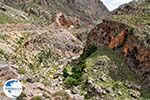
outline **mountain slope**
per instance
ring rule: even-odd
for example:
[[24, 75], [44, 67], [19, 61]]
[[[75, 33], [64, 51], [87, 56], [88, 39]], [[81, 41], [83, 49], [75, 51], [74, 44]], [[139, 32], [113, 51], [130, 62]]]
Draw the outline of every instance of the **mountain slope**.
[[147, 2], [133, 2], [135, 1], [131, 2], [127, 4], [125, 4], [121, 6], [112, 12], [113, 16], [113, 19], [117, 21], [119, 21], [127, 24], [135, 28], [143, 34], [144, 33], [149, 34], [150, 29], [149, 25], [150, 21], [150, 4]]
[[103, 18], [111, 14], [109, 12], [108, 10], [100, 0], [92, 0], [94, 1], [86, 0], [87, 1], [83, 0], [73, 0], [75, 1], [69, 0], [40, 0], [36, 1], [30, 0], [4, 0], [4, 3], [13, 7], [17, 6], [18, 8], [20, 4], [20, 7], [26, 9], [31, 6], [34, 10], [34, 4], [36, 8], [35, 9], [39, 9], [38, 8], [38, 6], [43, 7], [47, 6], [48, 9], [51, 10], [50, 13], [54, 13], [58, 12], [57, 13], [61, 11], [62, 12], [69, 15], [75, 16], [85, 21], [92, 22], [96, 20], [98, 20], [103, 17]]
[[1, 89], [6, 79], [17, 78], [23, 83], [23, 91], [20, 97], [16, 98], [19, 100], [90, 100], [125, 100], [123, 99], [132, 100], [143, 100], [150, 99], [149, 89], [150, 85], [150, 62], [149, 22], [149, 4], [133, 2], [121, 6], [110, 14], [110, 13], [100, 0], [0, 0], [0, 50], [0, 98], [7, 98]]
[[[150, 62], [149, 64], [150, 59], [149, 36], [149, 21], [149, 13], [146, 12], [150, 10], [147, 5], [150, 5], [143, 2], [142, 3], [136, 2], [131, 2], [131, 3], [123, 5], [119, 8], [114, 11], [111, 19], [102, 20], [103, 22], [95, 26], [90, 32], [87, 38], [86, 44], [81, 58], [69, 65], [64, 71], [64, 75], [65, 79], [64, 82], [67, 86], [71, 88], [73, 92], [83, 94], [86, 99], [94, 100], [99, 99], [110, 100], [108, 99], [117, 100], [127, 99], [132, 100], [143, 100], [150, 99], [149, 90], [150, 83], [149, 78], [150, 76], [149, 71]], [[135, 21], [131, 19], [136, 19], [138, 23], [131, 23]], [[125, 16], [130, 16], [129, 18]], [[136, 18], [138, 17], [139, 21]], [[72, 87], [77, 86], [74, 88]]]

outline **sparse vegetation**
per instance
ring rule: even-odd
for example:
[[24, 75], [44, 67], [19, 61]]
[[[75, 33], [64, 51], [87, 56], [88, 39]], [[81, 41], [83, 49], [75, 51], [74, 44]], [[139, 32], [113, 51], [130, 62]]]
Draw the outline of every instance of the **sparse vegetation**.
[[25, 74], [26, 73], [25, 68], [21, 67], [19, 67], [18, 72], [20, 74]]
[[150, 21], [150, 13], [149, 15], [148, 11], [150, 4], [146, 2], [147, 3], [143, 2], [138, 4], [138, 8], [142, 8], [140, 9], [142, 10], [137, 13], [127, 14], [115, 15], [114, 14], [113, 19], [117, 21], [122, 21], [120, 22], [125, 23], [132, 27], [136, 28], [137, 30], [141, 29], [140, 30], [148, 32], [150, 31], [150, 28], [144, 26], [149, 25]]
[[15, 19], [13, 19], [13, 18], [8, 16], [4, 14], [0, 14], [0, 24], [4, 24], [9, 23], [9, 24], [14, 23], [18, 23], [19, 21]]
[[55, 56], [50, 49], [47, 50], [42, 50], [35, 56], [35, 60], [36, 64], [34, 64], [38, 66], [37, 67], [41, 65], [42, 63], [45, 67], [46, 66], [50, 63], [54, 63], [52, 62], [55, 61], [60, 57], [56, 54]]
[[[99, 49], [86, 59], [85, 62], [86, 69], [89, 72], [85, 73], [85, 77], [89, 78], [91, 78], [93, 80], [93, 84], [95, 84], [99, 85], [104, 88], [109, 88], [107, 87], [114, 89], [111, 91], [121, 91], [121, 93], [124, 93], [120, 96], [116, 96], [118, 97], [114, 98], [115, 99], [119, 100], [124, 99], [126, 98], [131, 99], [131, 98], [128, 92], [128, 88], [124, 85], [125, 83], [125, 81], [135, 81], [136, 79], [133, 73], [134, 72], [131, 72], [129, 68], [123, 64], [122, 58], [119, 57], [117, 53], [116, 53], [112, 50], [108, 48], [99, 48]], [[105, 65], [96, 65], [96, 64], [99, 60]], [[85, 97], [90, 98], [92, 97], [88, 96], [90, 94], [86, 94]], [[96, 69], [96, 66], [98, 67], [97, 71], [97, 72], [92, 71]], [[108, 94], [105, 98], [110, 97], [112, 97]], [[102, 67], [99, 67], [97, 66], [101, 66]], [[83, 78], [85, 79], [87, 78]]]
[[[130, 4], [124, 9], [118, 9], [124, 12], [113, 12], [117, 15], [112, 15], [112, 19], [106, 19], [103, 21], [92, 14], [98, 9], [98, 12], [94, 14], [99, 16], [106, 13], [104, 7], [101, 15], [100, 6], [93, 6], [95, 11], [93, 13], [92, 9], [86, 9], [85, 3], [92, 8], [92, 0], [91, 0], [89, 5], [88, 0], [80, 4], [80, 0], [76, 2], [75, 8], [74, 6], [74, 2], [66, 2], [59, 0], [30, 0], [26, 2], [25, 0], [17, 1], [6, 0], [14, 3], [6, 5], [11, 9], [15, 11], [14, 12], [10, 10], [3, 11], [3, 7], [0, 7], [0, 22], [2, 29], [0, 33], [0, 41], [2, 45], [0, 49], [0, 62], [8, 63], [11, 70], [16, 74], [21, 75], [21, 79], [25, 89], [23, 91], [22, 95], [16, 99], [20, 100], [24, 99], [39, 100], [49, 100], [53, 99], [68, 100], [75, 98], [79, 99], [83, 96], [85, 100], [145, 100], [150, 99], [149, 88], [144, 89], [139, 80], [146, 77], [145, 74], [141, 77], [138, 80], [135, 75], [131, 70], [132, 68], [133, 72], [135, 66], [135, 72], [140, 74], [148, 71], [147, 69], [149, 53], [143, 53], [145, 49], [144, 42], [147, 46], [148, 51], [149, 49], [149, 31], [150, 20], [149, 7], [149, 0], [145, 0], [147, 3], [141, 3], [136, 7], [132, 9], [134, 10], [137, 8], [141, 10], [130, 13]], [[136, 41], [136, 40], [139, 32], [142, 37], [139, 37], [142, 42]], [[60, 12], [64, 12], [64, 16], [57, 16], [55, 15]], [[62, 27], [69, 23], [72, 28]], [[114, 46], [113, 50], [109, 48], [112, 43]], [[133, 95], [136, 91], [138, 96]], [[6, 79], [9, 74], [10, 73], [6, 73]], [[134, 66], [129, 68], [127, 65]], [[128, 29], [127, 36], [126, 33], [126, 29]], [[133, 45], [129, 44], [133, 41]], [[82, 9], [75, 9], [78, 7]], [[131, 41], [128, 40], [130, 36]], [[120, 22], [124, 23], [126, 24], [121, 24]], [[82, 54], [82, 48], [84, 49]], [[138, 66], [140, 62], [141, 66]], [[146, 66], [143, 69], [142, 66]], [[86, 42], [87, 38], [89, 41]], [[3, 77], [3, 72], [1, 76]], [[134, 37], [135, 34], [137, 37]], [[133, 92], [131, 96], [131, 92]]]
[[135, 78], [135, 76], [131, 70], [130, 72], [130, 68], [129, 70], [128, 66], [125, 65], [123, 61], [123, 58], [119, 57], [119, 55], [111, 49], [107, 48], [103, 47], [105, 48], [100, 48], [92, 55], [90, 56], [93, 57], [93, 63], [95, 59], [96, 62], [96, 59], [99, 59], [96, 57], [100, 56], [105, 55], [109, 57], [111, 61], [113, 61], [118, 67], [118, 71], [116, 70], [115, 74], [113, 70], [111, 71], [113, 72], [110, 72], [113, 78], [116, 79], [114, 78], [121, 80], [127, 80], [125, 79], [130, 80], [134, 80]]
[[[105, 47], [103, 48], [97, 48], [97, 50], [93, 52], [83, 60], [81, 62], [78, 66], [73, 65], [69, 66], [68, 67], [64, 69], [64, 79], [65, 77], [64, 83], [68, 86], [79, 86], [81, 90], [80, 90], [83, 95], [84, 95], [86, 99], [94, 99], [91, 94], [93, 93], [88, 92], [89, 86], [86, 82], [90, 79], [93, 80], [93, 84], [99, 85], [103, 88], [112, 88], [112, 91], [119, 91], [124, 94], [122, 94], [120, 97], [119, 95], [113, 99], [121, 100], [126, 98], [131, 99], [133, 99], [132, 98], [128, 92], [128, 88], [124, 85], [126, 81], [131, 81], [135, 82], [136, 80], [135, 76], [134, 75], [127, 66], [125, 66], [121, 57], [119, 57], [117, 53], [110, 49]], [[109, 98], [111, 97], [108, 93], [106, 96], [104, 95], [103, 94], [104, 98]], [[101, 65], [95, 65], [98, 64], [96, 63], [100, 60], [101, 63], [104, 63]], [[67, 68], [68, 68], [71, 67], [72, 69], [70, 75], [70, 71]], [[105, 75], [106, 79], [102, 80]], [[99, 68], [97, 70], [96, 68], [96, 66]], [[95, 69], [98, 72], [94, 72]], [[85, 71], [86, 69], [86, 73]], [[114, 67], [115, 66], [117, 67]]]
[[36, 96], [31, 99], [32, 100], [42, 100], [42, 97], [40, 96]]
[[2, 49], [0, 49], [0, 60], [9, 60], [9, 55]]
[[71, 100], [70, 96], [64, 91], [60, 91], [56, 92], [53, 94], [52, 95], [54, 98], [61, 97], [62, 100]]

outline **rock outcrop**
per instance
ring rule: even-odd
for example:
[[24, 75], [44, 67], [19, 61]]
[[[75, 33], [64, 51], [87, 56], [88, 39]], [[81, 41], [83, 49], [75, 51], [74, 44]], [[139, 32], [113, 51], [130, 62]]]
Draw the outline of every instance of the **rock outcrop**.
[[91, 46], [102, 47], [107, 47], [112, 49], [119, 53], [119, 55], [123, 57], [125, 62], [129, 67], [130, 69], [136, 73], [136, 75], [138, 75], [142, 81], [144, 83], [148, 86], [150, 86], [150, 79], [149, 81], [150, 73], [150, 67], [149, 69], [150, 63], [149, 64], [150, 58], [150, 48], [147, 48], [142, 41], [139, 40], [137, 36], [135, 36], [130, 27], [124, 24], [113, 21], [108, 20], [104, 20], [102, 23], [97, 25], [90, 33], [88, 37], [86, 47], [84, 51], [88, 50]]
[[54, 19], [54, 20], [57, 24], [59, 27], [64, 27], [69, 29], [76, 28], [80, 27], [80, 22], [81, 24], [80, 19], [76, 18], [77, 17], [72, 17], [68, 16], [61, 12], [57, 14], [56, 15]]

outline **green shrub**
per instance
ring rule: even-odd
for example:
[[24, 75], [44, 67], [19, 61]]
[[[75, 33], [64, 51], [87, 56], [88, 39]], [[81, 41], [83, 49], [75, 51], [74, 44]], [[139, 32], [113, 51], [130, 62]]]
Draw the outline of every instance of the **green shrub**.
[[82, 81], [83, 74], [84, 70], [85, 67], [83, 63], [76, 65], [74, 65], [71, 71], [72, 73], [73, 74], [69, 75], [67, 69], [65, 68], [63, 72], [64, 77], [65, 79], [64, 78], [64, 83], [69, 86], [75, 85], [75, 86], [80, 84]]
[[76, 79], [72, 77], [67, 77], [64, 82], [67, 86], [73, 86], [71, 85], [77, 86], [79, 83], [80, 82]]
[[64, 68], [63, 71], [63, 77], [65, 78], [69, 76], [67, 69], [68, 68]]
[[134, 34], [134, 28], [129, 28], [128, 30], [129, 34]]
[[81, 58], [79, 63], [75, 65], [71, 65], [73, 66], [71, 70], [71, 75], [69, 75], [67, 70], [68, 69], [64, 68], [63, 73], [63, 75], [65, 79], [64, 78], [64, 83], [68, 86], [76, 85], [75, 86], [79, 85], [81, 82], [82, 82], [85, 66], [86, 68], [84, 60], [88, 57], [94, 52], [98, 49], [97, 48], [95, 45], [90, 45], [85, 54], [83, 54]]
[[19, 74], [25, 74], [26, 71], [25, 70], [23, 67], [20, 67], [18, 71]]

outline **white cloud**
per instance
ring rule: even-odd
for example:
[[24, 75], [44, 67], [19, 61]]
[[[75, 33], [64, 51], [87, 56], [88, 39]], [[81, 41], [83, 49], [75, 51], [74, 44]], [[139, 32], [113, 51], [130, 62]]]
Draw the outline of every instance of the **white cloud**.
[[106, 6], [110, 11], [115, 9], [121, 5], [125, 3], [127, 3], [133, 0], [101, 0]]

